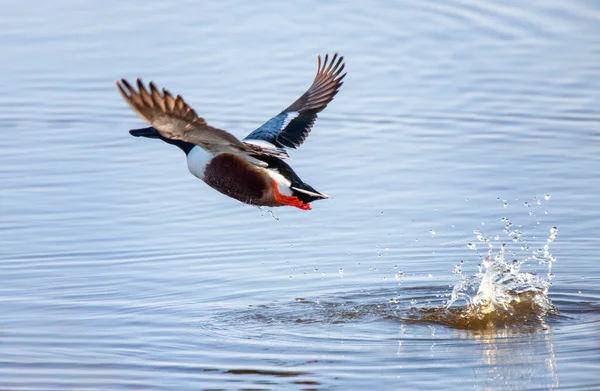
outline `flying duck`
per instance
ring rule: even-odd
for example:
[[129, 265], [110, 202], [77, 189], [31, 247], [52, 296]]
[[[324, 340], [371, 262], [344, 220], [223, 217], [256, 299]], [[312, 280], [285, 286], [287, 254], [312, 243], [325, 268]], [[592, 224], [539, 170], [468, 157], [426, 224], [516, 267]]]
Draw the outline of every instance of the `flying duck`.
[[323, 61], [317, 56], [318, 67], [315, 79], [307, 91], [286, 109], [240, 140], [228, 132], [211, 126], [202, 118], [178, 95], [174, 97], [166, 90], [159, 91], [151, 81], [147, 88], [139, 77], [137, 81], [137, 89], [124, 79], [115, 82], [124, 99], [139, 116], [153, 126], [130, 130], [130, 134], [136, 137], [156, 138], [180, 148], [186, 153], [188, 171], [219, 192], [247, 204], [259, 206], [291, 206], [306, 210], [311, 210], [310, 202], [328, 197], [307, 184], [282, 159], [290, 157], [285, 150], [298, 148], [307, 137], [317, 117], [337, 93], [345, 76], [343, 57], [336, 54], [330, 59], [326, 53]]

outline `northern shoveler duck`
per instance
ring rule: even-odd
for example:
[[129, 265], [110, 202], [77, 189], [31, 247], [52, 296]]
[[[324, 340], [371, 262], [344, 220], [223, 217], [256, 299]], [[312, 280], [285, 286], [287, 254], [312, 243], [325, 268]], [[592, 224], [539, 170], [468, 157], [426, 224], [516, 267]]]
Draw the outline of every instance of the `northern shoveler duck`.
[[316, 76], [310, 88], [290, 106], [258, 128], [241, 141], [227, 131], [211, 127], [178, 95], [174, 97], [164, 88], [161, 93], [151, 81], [146, 88], [141, 79], [137, 78], [137, 90], [124, 79], [115, 82], [124, 99], [135, 112], [153, 126], [145, 128], [130, 130], [130, 134], [137, 137], [158, 138], [183, 150], [186, 154], [188, 168], [191, 173], [221, 193], [245, 203], [258, 206], [291, 206], [310, 211], [310, 202], [328, 197], [304, 182], [282, 159], [289, 157], [285, 149], [294, 149], [301, 145], [309, 133], [317, 117], [337, 93], [345, 76], [343, 57], [336, 54], [331, 58], [326, 54], [323, 62], [317, 55], [318, 67]]

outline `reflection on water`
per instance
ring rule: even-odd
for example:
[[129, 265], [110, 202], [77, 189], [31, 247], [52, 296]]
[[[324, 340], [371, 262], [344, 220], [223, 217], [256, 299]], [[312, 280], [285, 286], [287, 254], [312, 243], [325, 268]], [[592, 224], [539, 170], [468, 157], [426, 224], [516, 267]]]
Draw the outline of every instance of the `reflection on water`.
[[276, 382], [268, 380], [270, 378], [293, 378], [290, 383], [294, 385], [301, 386], [303, 390], [316, 389], [321, 385], [318, 381], [310, 380], [315, 376], [307, 372], [266, 370], [252, 369], [231, 369], [224, 372], [225, 375], [236, 375], [242, 377], [247, 381], [253, 379], [257, 379], [253, 382], [257, 385], [274, 385], [281, 384], [280, 380]]
[[[512, 389], [520, 389], [525, 384], [534, 384], [545, 389], [556, 389], [560, 384], [557, 370], [556, 357], [552, 333], [542, 324], [541, 327], [529, 331], [537, 333], [531, 337], [524, 338], [520, 332], [509, 328], [501, 330], [481, 330], [469, 332], [468, 336], [481, 346], [480, 355], [482, 366], [475, 370], [475, 376], [482, 381], [484, 390]], [[519, 382], [514, 382], [515, 378], [519, 378]], [[507, 365], [510, 361], [511, 365]]]

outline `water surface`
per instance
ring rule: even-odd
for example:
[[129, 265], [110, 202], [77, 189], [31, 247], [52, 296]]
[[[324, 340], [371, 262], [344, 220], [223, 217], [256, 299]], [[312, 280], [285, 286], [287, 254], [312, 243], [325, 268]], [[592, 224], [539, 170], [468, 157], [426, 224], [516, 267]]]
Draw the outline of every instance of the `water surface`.
[[[600, 8], [592, 2], [487, 3], [478, 1], [341, 3], [237, 2], [33, 2], [7, 3], [0, 17], [0, 127], [0, 347], [0, 390], [227, 389], [515, 389], [593, 389], [600, 385], [600, 264], [597, 253], [600, 226], [600, 30]], [[143, 126], [114, 89], [114, 79], [142, 77], [183, 96], [208, 123], [242, 137], [290, 104], [309, 86], [316, 68], [316, 54], [337, 51], [346, 57], [348, 75], [340, 93], [320, 117], [305, 144], [291, 155], [293, 168], [307, 182], [333, 199], [315, 202], [310, 213], [291, 208], [261, 210], [222, 196], [189, 174], [181, 151], [163, 143], [129, 137], [128, 129]], [[495, 247], [506, 242], [519, 259], [544, 245], [553, 226], [560, 231], [550, 250], [556, 258], [549, 280], [546, 266], [528, 260], [522, 268], [551, 281], [549, 296], [557, 310], [533, 322], [479, 330], [463, 330], [423, 319], [424, 310], [444, 308], [457, 281], [455, 265], [462, 265], [462, 275], [474, 275], [488, 250], [473, 231], [478, 229]], [[506, 217], [523, 233], [517, 244], [504, 234]]]

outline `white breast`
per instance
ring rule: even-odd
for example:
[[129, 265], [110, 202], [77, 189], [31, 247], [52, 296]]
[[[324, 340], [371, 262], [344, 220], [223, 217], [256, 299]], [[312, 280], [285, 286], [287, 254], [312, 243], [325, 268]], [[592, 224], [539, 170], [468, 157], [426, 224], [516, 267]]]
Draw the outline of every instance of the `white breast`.
[[205, 169], [209, 161], [215, 156], [198, 146], [194, 146], [190, 151], [187, 156], [187, 164], [189, 170], [192, 174], [200, 179], [204, 180], [205, 176]]

